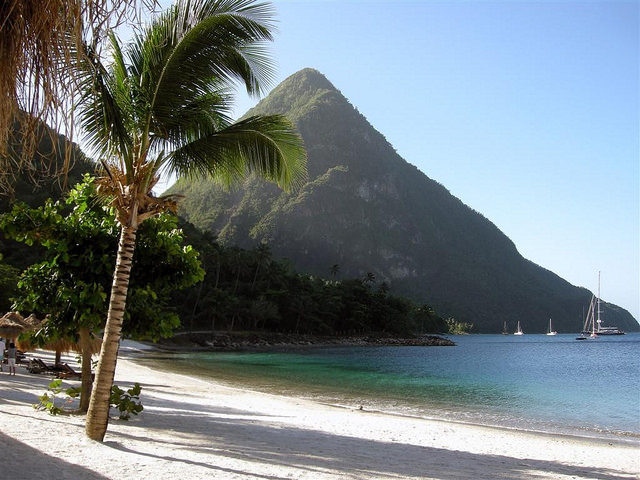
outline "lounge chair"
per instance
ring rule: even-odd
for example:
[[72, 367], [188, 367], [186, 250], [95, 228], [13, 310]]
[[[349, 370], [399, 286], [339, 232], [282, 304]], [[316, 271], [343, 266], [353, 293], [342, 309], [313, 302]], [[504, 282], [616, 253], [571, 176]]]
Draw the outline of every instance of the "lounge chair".
[[66, 363], [64, 363], [58, 366], [59, 370], [57, 374], [56, 375], [57, 378], [79, 378], [81, 377], [81, 373], [77, 372], [70, 366]]
[[33, 373], [50, 373], [56, 371], [56, 368], [48, 365], [44, 363], [41, 359], [37, 358], [32, 358], [29, 362], [26, 368], [28, 372]]

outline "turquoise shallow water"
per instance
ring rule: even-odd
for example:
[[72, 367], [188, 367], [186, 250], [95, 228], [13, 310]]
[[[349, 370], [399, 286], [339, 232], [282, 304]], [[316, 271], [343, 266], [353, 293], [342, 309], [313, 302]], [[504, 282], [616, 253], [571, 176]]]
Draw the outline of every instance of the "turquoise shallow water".
[[410, 415], [532, 430], [595, 436], [615, 436], [640, 440], [640, 333], [578, 342], [573, 335], [526, 335], [522, 336], [484, 335], [454, 336], [457, 347], [316, 347], [285, 352], [251, 353], [188, 353], [171, 355], [164, 367], [253, 389], [300, 396], [328, 403]]

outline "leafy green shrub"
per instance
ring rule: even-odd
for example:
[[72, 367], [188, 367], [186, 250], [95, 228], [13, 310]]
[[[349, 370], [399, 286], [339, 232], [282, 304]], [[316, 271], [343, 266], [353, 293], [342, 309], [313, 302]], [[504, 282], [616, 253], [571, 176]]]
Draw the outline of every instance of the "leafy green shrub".
[[[63, 388], [61, 379], [54, 379], [48, 386], [48, 391], [38, 397], [39, 403], [32, 406], [38, 410], [46, 410], [52, 415], [69, 413], [56, 403], [58, 401], [70, 403], [81, 394], [81, 390], [79, 387]], [[122, 420], [129, 420], [132, 414], [136, 415], [144, 410], [140, 400], [141, 387], [137, 382], [133, 387], [125, 391], [116, 385], [112, 385], [110, 400], [110, 405], [116, 407], [120, 413], [118, 417]], [[64, 393], [67, 399], [61, 399], [59, 395]]]
[[62, 386], [62, 379], [54, 379], [48, 386], [48, 392], [46, 392], [42, 395], [38, 397], [39, 403], [32, 406], [38, 410], [46, 410], [52, 415], [56, 415], [65, 413], [64, 409], [56, 404], [56, 400], [59, 400], [58, 394], [59, 395], [64, 392], [68, 398], [60, 401], [70, 403], [80, 395], [80, 388], [72, 388], [64, 389]]
[[117, 407], [120, 413], [119, 418], [122, 420], [129, 420], [131, 414], [136, 415], [142, 411], [143, 409], [139, 396], [141, 391], [141, 387], [137, 382], [133, 387], [127, 390], [126, 392], [116, 385], [113, 385], [111, 390], [110, 405]]
[[471, 332], [474, 326], [473, 324], [469, 323], [459, 322], [452, 318], [447, 318], [445, 321], [448, 328], [448, 334], [467, 334]]

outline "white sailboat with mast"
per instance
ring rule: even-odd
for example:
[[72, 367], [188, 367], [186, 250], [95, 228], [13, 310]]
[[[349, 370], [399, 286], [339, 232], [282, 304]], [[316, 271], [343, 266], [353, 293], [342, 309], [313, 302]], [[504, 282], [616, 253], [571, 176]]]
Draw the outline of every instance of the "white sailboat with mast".
[[553, 335], [557, 335], [557, 332], [552, 329], [552, 321], [550, 317], [549, 322], [549, 326], [546, 335], [553, 336]]
[[520, 321], [517, 322], [517, 328], [515, 333], [514, 331], [514, 335], [524, 335], [524, 333], [521, 328], [520, 323]]
[[598, 277], [598, 295], [592, 297], [585, 321], [583, 326], [582, 337], [577, 337], [578, 340], [582, 340], [586, 338], [596, 338], [602, 335], [622, 335], [626, 333], [622, 330], [613, 326], [602, 326], [601, 313], [602, 313], [600, 295], [600, 271]]

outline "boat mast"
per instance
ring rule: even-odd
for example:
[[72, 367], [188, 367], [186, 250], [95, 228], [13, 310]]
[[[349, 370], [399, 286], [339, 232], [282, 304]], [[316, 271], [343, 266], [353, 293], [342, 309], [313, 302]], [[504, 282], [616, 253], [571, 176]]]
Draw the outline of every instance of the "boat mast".
[[598, 333], [600, 331], [601, 321], [600, 315], [601, 313], [600, 289], [600, 274], [601, 272], [599, 270], [598, 277], [598, 288], [597, 309], [597, 329]]

